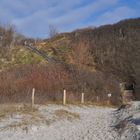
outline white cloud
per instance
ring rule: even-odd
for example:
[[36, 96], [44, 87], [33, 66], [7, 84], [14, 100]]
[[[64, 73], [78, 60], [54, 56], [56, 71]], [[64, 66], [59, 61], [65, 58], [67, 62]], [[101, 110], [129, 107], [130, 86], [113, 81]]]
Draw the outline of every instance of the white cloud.
[[[48, 28], [47, 28], [49, 24], [52, 24], [59, 28], [61, 31], [71, 30], [78, 25], [80, 25], [80, 22], [84, 20], [90, 16], [90, 15], [95, 13], [108, 7], [117, 3], [118, 0], [96, 0], [85, 5], [82, 5], [83, 1], [81, 0], [70, 0], [72, 1], [61, 0], [61, 2], [58, 0], [54, 0], [54, 1], [46, 3], [46, 8], [39, 9], [25, 17], [19, 18], [14, 19], [13, 22], [17, 26], [20, 31], [27, 35], [31, 35], [35, 32], [44, 32], [44, 35], [47, 34], [48, 30]], [[35, 5], [37, 4], [36, 2]], [[37, 33], [40, 34], [42, 33]]]
[[119, 7], [111, 11], [108, 11], [106, 12], [96, 19], [96, 22], [92, 23], [95, 25], [102, 25], [112, 23], [114, 23], [121, 20], [122, 19], [131, 17], [135, 12], [134, 10], [128, 7], [124, 6], [123, 7]]
[[[6, 21], [7, 22], [9, 21], [17, 26], [18, 30], [22, 33], [29, 36], [37, 37], [43, 37], [47, 36], [48, 32], [48, 24], [52, 24], [58, 28], [58, 30], [63, 31], [69, 31], [74, 29], [91, 25], [101, 25], [103, 24], [115, 22], [123, 18], [124, 18], [128, 17], [132, 15], [134, 11], [128, 7], [126, 6], [117, 7], [120, 0], [86, 0], [88, 1], [82, 0], [11, 0], [1, 0], [0, 9], [0, 20]], [[111, 10], [106, 10], [111, 7], [111, 9], [114, 5], [115, 9]], [[92, 17], [94, 17], [94, 19], [89, 19], [91, 20], [87, 19]], [[108, 11], [104, 13], [101, 13], [105, 11]]]
[[81, 7], [78, 8], [65, 14], [60, 17], [55, 18], [51, 19], [50, 19], [52, 23], [56, 23], [59, 24], [59, 22], [63, 24], [71, 24], [72, 22], [76, 22], [89, 16], [94, 12], [96, 12], [100, 10], [105, 8], [113, 3], [113, 5], [115, 1], [111, 0], [113, 1], [107, 0], [99, 0], [94, 2], [93, 2], [85, 6]]

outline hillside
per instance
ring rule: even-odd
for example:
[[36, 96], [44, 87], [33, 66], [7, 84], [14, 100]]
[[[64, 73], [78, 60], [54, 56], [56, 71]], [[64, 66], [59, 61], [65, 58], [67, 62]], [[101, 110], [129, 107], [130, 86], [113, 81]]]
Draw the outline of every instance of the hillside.
[[[9, 36], [10, 40], [6, 47], [3, 40], [1, 40], [0, 70], [7, 75], [14, 75], [8, 82], [11, 89], [5, 92], [11, 96], [11, 93], [16, 95], [18, 91], [19, 93], [24, 88], [23, 94], [32, 87], [36, 87], [39, 93], [44, 96], [44, 92], [48, 95], [45, 95], [52, 100], [58, 100], [62, 97], [55, 94], [57, 93], [61, 93], [63, 88], [67, 88], [75, 96], [70, 98], [77, 98], [74, 100], [78, 100], [80, 95], [77, 93], [83, 92], [87, 92], [87, 100], [94, 101], [98, 95], [101, 99], [100, 100], [104, 103], [107, 99], [107, 93], [113, 93], [112, 102], [120, 102], [120, 94], [121, 96], [119, 85], [121, 82], [134, 83], [136, 86], [136, 98], [139, 99], [140, 68], [140, 18], [136, 19], [132, 19], [121, 21], [115, 24], [111, 25], [107, 25], [92, 29], [92, 28], [81, 29], [74, 31], [70, 33], [62, 33], [55, 36], [49, 39], [41, 40], [37, 40], [25, 38], [22, 39], [16, 38], [14, 43], [11, 48], [12, 40]], [[30, 43], [39, 50], [45, 53], [50, 57], [63, 62], [61, 65], [57, 64], [49, 64], [41, 57], [24, 47], [23, 43], [25, 40]], [[16, 91], [14, 88], [15, 86], [11, 87], [10, 80], [16, 82]], [[5, 32], [9, 32], [10, 36], [12, 36], [10, 29]], [[5, 88], [2, 86], [0, 90], [3, 92]], [[3, 35], [7, 40], [7, 33]], [[1, 33], [4, 32], [3, 29], [0, 29]], [[17, 77], [17, 73], [22, 76]], [[3, 48], [5, 49], [3, 54], [2, 52]], [[51, 96], [47, 94], [51, 92]], [[0, 79], [5, 79], [2, 76]], [[8, 85], [6, 83], [6, 88]]]

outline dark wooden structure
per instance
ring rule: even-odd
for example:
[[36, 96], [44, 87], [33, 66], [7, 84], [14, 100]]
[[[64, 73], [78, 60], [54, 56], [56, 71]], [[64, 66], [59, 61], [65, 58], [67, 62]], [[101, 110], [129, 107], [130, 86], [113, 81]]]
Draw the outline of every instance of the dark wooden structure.
[[135, 88], [134, 84], [130, 83], [121, 83], [121, 87], [122, 97], [123, 103], [128, 103], [134, 100], [135, 100], [135, 98], [134, 94]]

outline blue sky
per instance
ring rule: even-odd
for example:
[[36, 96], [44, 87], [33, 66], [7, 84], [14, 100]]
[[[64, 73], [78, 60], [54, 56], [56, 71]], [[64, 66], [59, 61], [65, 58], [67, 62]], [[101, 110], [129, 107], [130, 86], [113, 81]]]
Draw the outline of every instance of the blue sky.
[[78, 28], [82, 28], [92, 26], [98, 26], [106, 24], [111, 24], [121, 20], [122, 19], [140, 17], [140, 0], [0, 0], [0, 23], [3, 24], [12, 24], [16, 26], [17, 31], [29, 37], [41, 38], [45, 38], [48, 36], [49, 30], [49, 25], [52, 25], [56, 27], [59, 32], [68, 32], [74, 30]]

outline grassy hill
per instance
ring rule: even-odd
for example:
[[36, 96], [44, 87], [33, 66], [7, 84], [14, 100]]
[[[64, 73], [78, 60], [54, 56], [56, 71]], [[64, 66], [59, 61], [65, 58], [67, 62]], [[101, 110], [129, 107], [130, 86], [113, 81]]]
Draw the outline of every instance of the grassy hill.
[[[9, 75], [14, 75], [13, 79], [18, 82], [31, 79], [37, 81], [28, 87], [26, 83], [21, 89], [21, 84], [17, 90], [18, 91], [13, 91], [14, 87], [12, 88], [13, 95], [20, 91], [23, 87], [25, 88], [36, 87], [41, 96], [44, 92], [54, 100], [57, 100], [61, 97], [56, 97], [56, 92], [61, 93], [64, 87], [68, 89], [75, 97], [78, 101], [80, 91], [81, 92], [86, 92], [88, 100], [94, 101], [97, 96], [100, 96], [102, 102], [105, 102], [107, 97], [107, 93], [112, 92], [113, 95], [112, 102], [119, 102], [121, 93], [120, 94], [119, 84], [122, 82], [130, 83], [134, 83], [138, 88], [140, 81], [140, 18], [134, 19], [124, 20], [112, 25], [107, 25], [96, 28], [88, 28], [76, 30], [70, 33], [62, 33], [55, 36], [49, 39], [39, 40], [29, 39], [25, 37], [19, 39], [17, 36], [14, 43], [11, 47], [12, 38], [8, 39], [7, 35], [3, 36], [5, 39], [1, 41], [0, 69], [1, 69], [3, 73], [7, 73]], [[40, 56], [34, 53], [30, 50], [24, 47], [23, 43], [25, 40], [40, 51], [47, 54], [50, 57], [56, 60], [63, 62], [61, 65], [57, 64], [50, 64]], [[27, 71], [25, 75], [20, 78], [15, 77], [16, 73], [21, 73], [21, 71]], [[10, 32], [8, 36], [12, 35], [10, 29], [5, 31], [6, 32]], [[3, 28], [0, 28], [0, 32], [4, 32]], [[8, 45], [4, 47], [4, 40]], [[45, 83], [47, 84], [49, 82], [49, 86], [45, 87]], [[139, 99], [139, 93], [135, 96]], [[45, 80], [44, 75], [48, 75]], [[39, 79], [40, 83], [35, 79]], [[8, 95], [11, 91], [7, 91]], [[52, 91], [52, 95], [48, 94]], [[53, 76], [50, 76], [50, 71]], [[56, 78], [54, 81], [54, 74]], [[7, 40], [11, 40], [8, 43]], [[4, 89], [1, 90], [4, 92]], [[58, 75], [61, 77], [57, 77]], [[137, 92], [139, 92], [139, 88]]]

